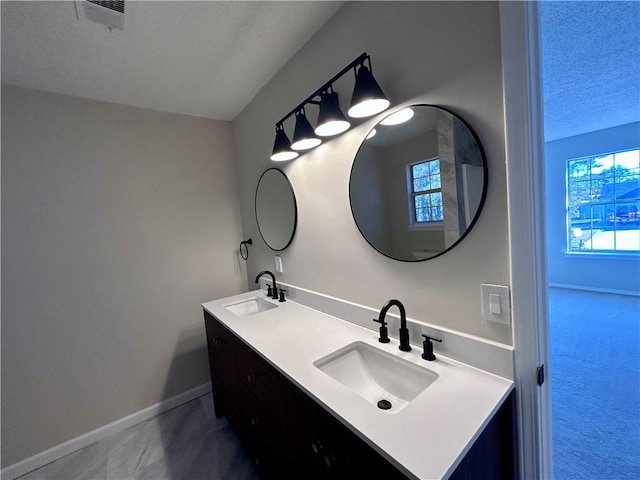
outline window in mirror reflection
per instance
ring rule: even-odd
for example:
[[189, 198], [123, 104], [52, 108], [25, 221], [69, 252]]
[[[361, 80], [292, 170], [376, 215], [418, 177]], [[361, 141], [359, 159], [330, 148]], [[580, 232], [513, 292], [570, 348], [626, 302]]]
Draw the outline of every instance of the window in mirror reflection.
[[411, 224], [414, 226], [425, 225], [432, 225], [443, 220], [442, 195], [440, 171], [440, 161], [437, 156], [428, 160], [413, 164], [408, 165], [409, 193], [411, 198], [410, 211]]

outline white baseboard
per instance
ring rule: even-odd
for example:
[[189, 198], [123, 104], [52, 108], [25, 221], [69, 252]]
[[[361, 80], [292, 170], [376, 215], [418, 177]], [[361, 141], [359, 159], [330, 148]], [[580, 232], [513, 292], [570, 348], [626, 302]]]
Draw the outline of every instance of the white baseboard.
[[67, 441], [5, 468], [0, 471], [0, 479], [5, 480], [12, 480], [65, 456], [132, 426], [156, 416], [201, 396], [211, 391], [211, 383], [206, 383], [129, 415], [99, 428]]
[[625, 290], [621, 290], [602, 288], [593, 287], [578, 285], [567, 284], [557, 283], [549, 283], [549, 287], [578, 290], [584, 291], [588, 291], [600, 293], [606, 293], [622, 295], [633, 296], [640, 296], [640, 292], [636, 291]]

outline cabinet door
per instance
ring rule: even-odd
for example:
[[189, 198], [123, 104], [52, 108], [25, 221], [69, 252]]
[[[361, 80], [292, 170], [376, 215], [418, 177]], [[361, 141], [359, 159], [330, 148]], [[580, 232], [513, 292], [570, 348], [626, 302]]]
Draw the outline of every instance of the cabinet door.
[[283, 405], [285, 402], [285, 391], [287, 387], [279, 372], [278, 372], [248, 346], [239, 341], [236, 347], [236, 354], [237, 372], [239, 379], [255, 397], [278, 422], [282, 421], [284, 412]]
[[515, 394], [512, 392], [478, 438], [465, 457], [450, 477], [450, 480], [512, 480], [518, 477], [516, 452], [515, 448], [517, 435], [515, 429], [516, 422], [515, 411]]
[[286, 466], [283, 456], [281, 424], [257, 398], [240, 382], [239, 387], [241, 402], [239, 409], [244, 420], [244, 438], [243, 442], [250, 457], [264, 479], [280, 479], [284, 477], [283, 472]]
[[345, 433], [346, 436], [350, 437], [348, 441], [349, 461], [348, 467], [351, 478], [377, 478], [387, 480], [405, 480], [408, 478], [394, 466], [354, 434], [350, 431]]
[[329, 479], [345, 479], [350, 478], [348, 474], [349, 453], [344, 443], [344, 439], [336, 428], [338, 424], [335, 419], [302, 392], [295, 391], [290, 394], [285, 425], [285, 446], [288, 456], [288, 461], [299, 478], [312, 480]]
[[[210, 368], [214, 393], [214, 400], [222, 387], [234, 402], [235, 386], [237, 381], [237, 377], [235, 355], [235, 345], [238, 341], [234, 335], [225, 327], [207, 312], [205, 312], [205, 324]], [[216, 410], [216, 414], [220, 417], [220, 413]]]
[[288, 421], [284, 423], [286, 429], [284, 444], [289, 456], [288, 460], [298, 473], [297, 478], [324, 480], [364, 478], [392, 480], [406, 480], [407, 477], [317, 403], [298, 390], [291, 393], [288, 409]]

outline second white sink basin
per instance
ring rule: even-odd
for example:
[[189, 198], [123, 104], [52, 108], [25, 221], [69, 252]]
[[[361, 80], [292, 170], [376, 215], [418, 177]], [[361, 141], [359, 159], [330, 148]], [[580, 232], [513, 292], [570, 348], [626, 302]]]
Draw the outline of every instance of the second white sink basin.
[[277, 308], [277, 306], [263, 299], [256, 297], [233, 304], [225, 305], [224, 308], [238, 316], [248, 316], [275, 308]]
[[389, 353], [362, 342], [355, 342], [314, 362], [315, 366], [355, 393], [379, 408], [389, 413], [397, 413], [405, 407], [438, 378], [438, 374], [426, 368], [421, 367], [395, 355]]

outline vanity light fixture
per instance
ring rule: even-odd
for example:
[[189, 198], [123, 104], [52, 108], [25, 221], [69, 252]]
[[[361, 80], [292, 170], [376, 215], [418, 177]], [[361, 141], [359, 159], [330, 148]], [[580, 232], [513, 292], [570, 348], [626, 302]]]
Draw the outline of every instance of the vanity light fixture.
[[320, 107], [317, 125], [315, 132], [318, 136], [324, 137], [337, 135], [349, 129], [350, 124], [346, 119], [339, 106], [337, 93], [333, 91], [331, 85], [326, 92], [321, 93]]
[[270, 158], [274, 161], [287, 161], [296, 158], [299, 154], [291, 149], [291, 143], [284, 130], [283, 123], [276, 124], [276, 135], [272, 154]]
[[383, 119], [379, 124], [388, 126], [392, 125], [398, 125], [406, 122], [410, 120], [414, 115], [414, 111], [410, 108], [407, 107], [396, 112]]
[[[349, 116], [356, 118], [364, 118], [377, 114], [389, 107], [390, 102], [385, 96], [372, 74], [370, 57], [367, 53], [363, 53], [308, 97], [300, 104], [276, 123], [276, 138], [271, 159], [275, 161], [283, 161], [292, 160], [298, 156], [298, 152], [311, 149], [322, 143], [322, 137], [329, 137], [342, 133], [350, 128], [351, 124], [339, 108], [338, 93], [334, 91], [333, 84], [348, 72], [353, 69], [355, 76], [355, 84], [349, 110]], [[305, 108], [308, 104], [319, 105], [319, 111], [317, 123], [314, 130], [307, 117]], [[295, 115], [295, 127], [292, 144], [289, 140], [284, 129], [284, 123], [291, 115]]]
[[356, 74], [356, 80], [352, 96], [351, 105], [348, 111], [349, 116], [355, 118], [360, 118], [372, 116], [383, 111], [389, 107], [390, 103], [382, 91], [372, 74], [370, 59], [368, 56], [369, 64], [369, 68], [366, 67], [363, 62]]
[[298, 151], [304, 151], [318, 146], [323, 141], [317, 137], [313, 129], [306, 116], [304, 107], [295, 113], [296, 122], [293, 139], [291, 146], [292, 149]]

